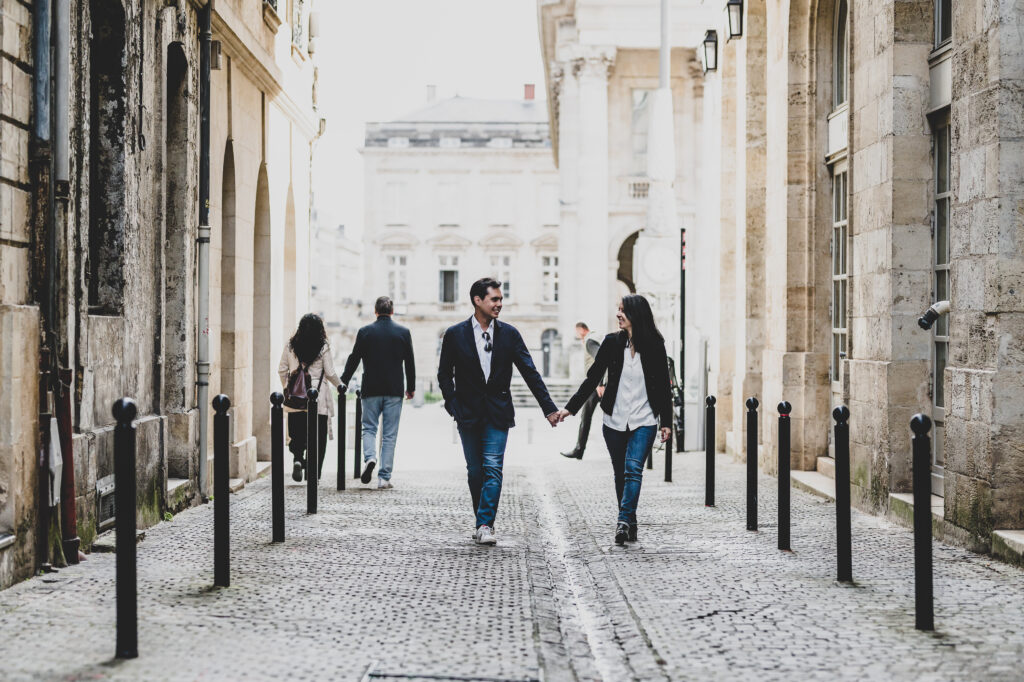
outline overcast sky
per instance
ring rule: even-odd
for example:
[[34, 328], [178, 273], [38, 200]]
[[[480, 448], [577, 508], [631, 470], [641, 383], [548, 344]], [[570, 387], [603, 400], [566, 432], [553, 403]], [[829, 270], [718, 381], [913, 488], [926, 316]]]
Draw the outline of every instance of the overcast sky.
[[536, 0], [319, 0], [316, 6], [322, 18], [317, 58], [320, 71], [319, 97], [322, 114], [328, 119], [327, 131], [317, 146], [313, 181], [320, 212], [333, 223], [344, 223], [349, 237], [361, 238], [363, 218], [362, 160], [357, 150], [362, 145], [365, 122], [391, 120], [425, 105], [427, 84], [436, 84], [439, 98], [455, 96], [507, 99], [521, 99], [523, 83], [537, 83], [538, 98], [543, 98], [543, 72], [538, 36]]

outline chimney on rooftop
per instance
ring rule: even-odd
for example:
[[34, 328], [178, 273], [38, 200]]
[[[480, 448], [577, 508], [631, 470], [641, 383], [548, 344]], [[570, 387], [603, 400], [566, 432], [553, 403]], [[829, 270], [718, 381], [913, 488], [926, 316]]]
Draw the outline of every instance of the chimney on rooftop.
[[524, 84], [524, 99], [529, 101], [534, 100], [535, 96], [535, 84], [531, 83]]
[[427, 85], [427, 103], [433, 103], [436, 99], [436, 85]]

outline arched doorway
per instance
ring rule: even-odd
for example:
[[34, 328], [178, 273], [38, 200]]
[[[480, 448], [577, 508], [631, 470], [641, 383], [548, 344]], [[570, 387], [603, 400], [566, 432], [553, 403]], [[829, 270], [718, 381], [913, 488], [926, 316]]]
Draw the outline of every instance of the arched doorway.
[[617, 259], [618, 264], [617, 275], [617, 280], [625, 285], [629, 293], [636, 293], [634, 266], [634, 250], [639, 234], [638, 230], [627, 237], [623, 242], [619, 249]]
[[[162, 411], [166, 414], [183, 414], [195, 407], [195, 366], [193, 362], [197, 340], [194, 314], [193, 254], [195, 246], [193, 225], [195, 206], [188, 190], [190, 175], [188, 147], [189, 132], [188, 64], [182, 43], [171, 43], [167, 48], [164, 123], [164, 273], [164, 353], [162, 383]], [[191, 442], [175, 442], [171, 439], [168, 454], [168, 475], [178, 478], [190, 478], [193, 447]]]
[[269, 459], [270, 430], [269, 419], [269, 396], [272, 390], [273, 356], [273, 337], [271, 327], [271, 218], [269, 183], [266, 165], [261, 163], [257, 184], [254, 223], [252, 341], [252, 378], [253, 434], [257, 439], [258, 459], [262, 461]]
[[236, 401], [240, 398], [237, 394], [241, 381], [236, 381], [237, 361], [238, 296], [237, 277], [238, 258], [236, 242], [236, 198], [234, 156], [232, 143], [229, 139], [225, 147], [222, 178], [221, 209], [221, 264], [220, 365], [220, 391]]
[[284, 247], [284, 268], [283, 305], [282, 312], [283, 338], [288, 339], [298, 323], [297, 297], [296, 210], [293, 188], [289, 183], [286, 201]]
[[557, 353], [561, 346], [560, 336], [557, 330], [553, 329], [546, 329], [541, 336], [542, 362], [542, 373], [544, 377], [551, 377], [552, 368], [557, 364]]

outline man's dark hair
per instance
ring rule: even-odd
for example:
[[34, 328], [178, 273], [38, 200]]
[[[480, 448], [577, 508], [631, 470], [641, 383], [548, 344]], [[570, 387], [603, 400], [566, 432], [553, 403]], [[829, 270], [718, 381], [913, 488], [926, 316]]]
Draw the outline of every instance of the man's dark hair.
[[381, 296], [376, 299], [375, 306], [375, 312], [379, 315], [389, 315], [393, 314], [394, 308], [393, 302], [391, 298], [387, 296]]
[[589, 326], [584, 322], [580, 321], [576, 323], [575, 327], [584, 329], [584, 330], [589, 332], [590, 330]]
[[471, 303], [477, 297], [485, 299], [490, 288], [494, 288], [501, 289], [502, 285], [500, 282], [491, 277], [486, 277], [478, 280], [473, 283], [470, 289], [470, 293]]

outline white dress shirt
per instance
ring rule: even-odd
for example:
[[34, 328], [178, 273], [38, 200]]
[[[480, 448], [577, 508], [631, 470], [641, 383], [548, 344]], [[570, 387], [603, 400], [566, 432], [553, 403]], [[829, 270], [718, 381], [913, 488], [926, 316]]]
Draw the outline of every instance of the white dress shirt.
[[[485, 330], [481, 326], [475, 315], [471, 318], [473, 328], [476, 346], [481, 368], [486, 381], [488, 382], [491, 368], [491, 359], [492, 353], [485, 350], [488, 341], [484, 337]], [[493, 335], [495, 326], [490, 323], [486, 332], [490, 337], [490, 343], [493, 351], [494, 338]]]
[[640, 353], [633, 355], [628, 344], [624, 351], [623, 366], [612, 414], [604, 414], [603, 424], [616, 431], [625, 431], [643, 426], [657, 426], [657, 422], [649, 404]]

